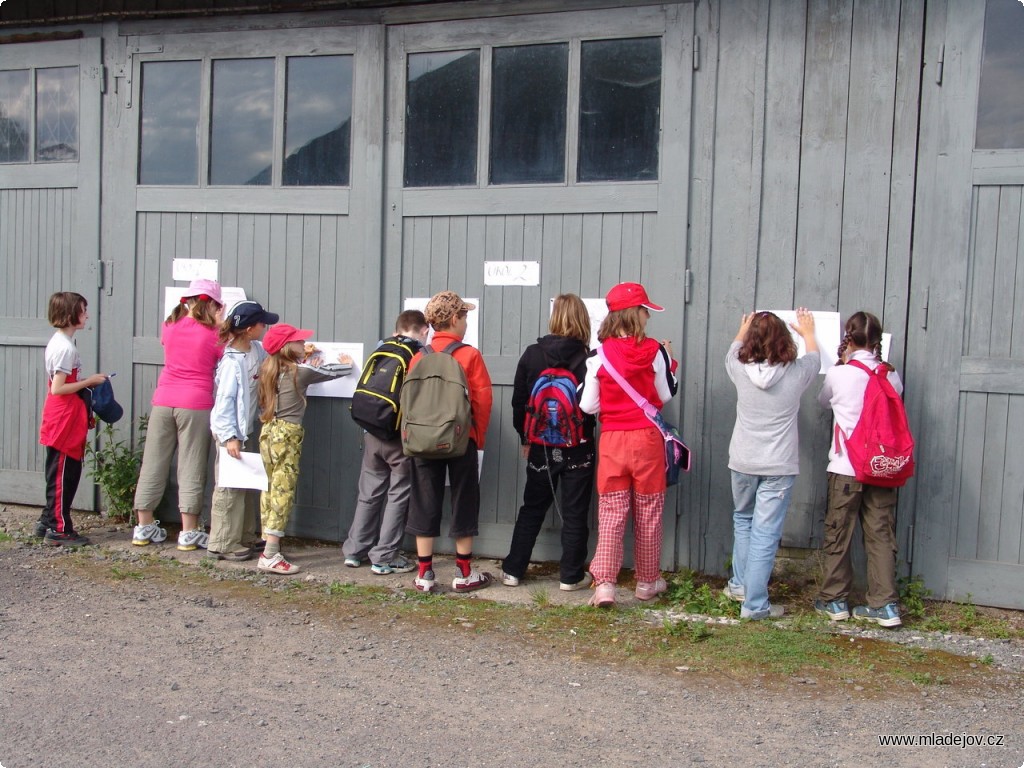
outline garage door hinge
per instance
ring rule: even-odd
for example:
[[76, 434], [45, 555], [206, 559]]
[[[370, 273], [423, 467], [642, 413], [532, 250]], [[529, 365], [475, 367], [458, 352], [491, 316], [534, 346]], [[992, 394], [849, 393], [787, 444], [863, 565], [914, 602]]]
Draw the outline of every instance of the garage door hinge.
[[924, 299], [921, 312], [921, 328], [927, 331], [928, 325], [928, 321], [930, 297], [930, 287], [926, 287], [924, 293]]
[[700, 40], [699, 36], [693, 36], [693, 60], [692, 65], [694, 71], [699, 70], [700, 66]]
[[686, 269], [684, 273], [684, 303], [688, 304], [691, 300], [693, 279], [693, 275], [691, 269]]
[[941, 85], [943, 81], [944, 59], [944, 53], [945, 47], [943, 43], [938, 50], [938, 55], [936, 63], [936, 69], [935, 80], [936, 84]]

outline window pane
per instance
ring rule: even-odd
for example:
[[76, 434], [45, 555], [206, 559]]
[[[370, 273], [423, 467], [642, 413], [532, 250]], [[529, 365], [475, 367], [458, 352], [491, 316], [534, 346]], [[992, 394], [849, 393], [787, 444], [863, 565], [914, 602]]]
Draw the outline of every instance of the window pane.
[[460, 185], [475, 184], [476, 168], [479, 85], [479, 51], [470, 51], [412, 54], [408, 57], [405, 156], [404, 173], [405, 185], [411, 187]]
[[167, 62], [143, 62], [142, 67], [142, 91], [139, 183], [162, 185], [196, 185], [198, 181], [198, 128], [200, 105], [201, 62], [197, 61], [171, 61]]
[[79, 83], [78, 67], [38, 69], [36, 75], [36, 162], [77, 162], [79, 156], [78, 137]]
[[657, 38], [631, 39], [583, 42], [581, 53], [580, 139], [578, 181], [633, 180], [652, 180], [657, 178], [661, 82], [661, 40]]
[[272, 183], [274, 97], [275, 63], [273, 59], [214, 60], [213, 69], [210, 161], [209, 183], [213, 185], [268, 185]]
[[554, 44], [498, 48], [493, 49], [493, 60], [490, 155], [490, 180], [491, 184], [559, 182], [564, 180], [567, 87], [568, 79], [568, 44]]
[[28, 162], [30, 119], [30, 103], [29, 99], [30, 75], [28, 70], [0, 71], [0, 163]]
[[340, 186], [349, 184], [350, 136], [352, 105], [352, 56], [322, 56], [318, 57], [294, 57], [288, 59], [285, 119], [285, 153], [283, 180], [284, 185], [325, 186]]
[[985, 22], [985, 35], [977, 120], [976, 143], [977, 148], [996, 149], [1024, 148], [1024, 42], [1024, 7], [1016, 0], [988, 0]]

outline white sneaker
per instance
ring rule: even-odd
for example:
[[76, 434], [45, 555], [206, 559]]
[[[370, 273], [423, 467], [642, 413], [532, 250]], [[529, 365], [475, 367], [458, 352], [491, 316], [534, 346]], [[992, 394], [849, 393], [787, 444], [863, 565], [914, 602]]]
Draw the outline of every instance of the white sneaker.
[[503, 585], [511, 587], [519, 586], [520, 582], [519, 578], [501, 571], [501, 578]]
[[292, 564], [286, 560], [280, 551], [271, 557], [260, 556], [257, 565], [257, 570], [264, 572], [289, 575], [297, 573], [301, 570], [300, 566]]
[[160, 543], [166, 540], [167, 536], [167, 530], [159, 526], [159, 520], [154, 520], [154, 522], [146, 525], [135, 525], [133, 532], [133, 545], [140, 546], [145, 546], [151, 543]]
[[414, 579], [414, 585], [417, 590], [425, 592], [432, 592], [435, 586], [435, 576], [433, 570], [427, 570], [422, 577], [418, 576]]
[[489, 573], [481, 573], [475, 570], [471, 570], [470, 574], [465, 577], [457, 577], [453, 580], [452, 585], [453, 589], [457, 592], [465, 592], [477, 590], [487, 587], [493, 579]]
[[559, 587], [560, 591], [575, 591], [589, 588], [593, 581], [593, 576], [589, 573], [585, 572], [581, 580], [574, 583], [570, 583], [560, 582]]
[[180, 531], [178, 538], [177, 549], [181, 551], [191, 551], [199, 548], [206, 549], [208, 545], [209, 535], [200, 529], [193, 529], [186, 531]]

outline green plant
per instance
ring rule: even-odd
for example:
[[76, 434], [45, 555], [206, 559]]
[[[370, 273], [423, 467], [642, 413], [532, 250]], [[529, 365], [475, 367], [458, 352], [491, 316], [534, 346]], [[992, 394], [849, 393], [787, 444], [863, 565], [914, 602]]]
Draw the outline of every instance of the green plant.
[[100, 431], [98, 445], [87, 444], [87, 454], [90, 461], [89, 474], [99, 487], [106, 502], [105, 509], [108, 517], [132, 521], [134, 496], [141, 467], [145, 434], [148, 424], [148, 415], [139, 418], [135, 448], [128, 439], [120, 439], [110, 424], [106, 424]]
[[920, 576], [899, 579], [898, 583], [901, 603], [903, 607], [905, 614], [916, 619], [923, 619], [925, 612], [925, 600], [931, 596], [931, 592], [925, 585]]
[[531, 590], [530, 595], [532, 601], [538, 608], [547, 608], [551, 605], [550, 597], [547, 591], [542, 588]]

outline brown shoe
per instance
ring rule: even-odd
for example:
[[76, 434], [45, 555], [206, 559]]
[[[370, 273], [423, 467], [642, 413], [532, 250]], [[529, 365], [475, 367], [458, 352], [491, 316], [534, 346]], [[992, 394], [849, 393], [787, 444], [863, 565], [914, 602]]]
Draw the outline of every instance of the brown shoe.
[[237, 562], [249, 560], [252, 556], [252, 550], [246, 548], [244, 549], [232, 552], [220, 553], [222, 552], [209, 551], [209, 554], [213, 555], [219, 560], [235, 561]]

